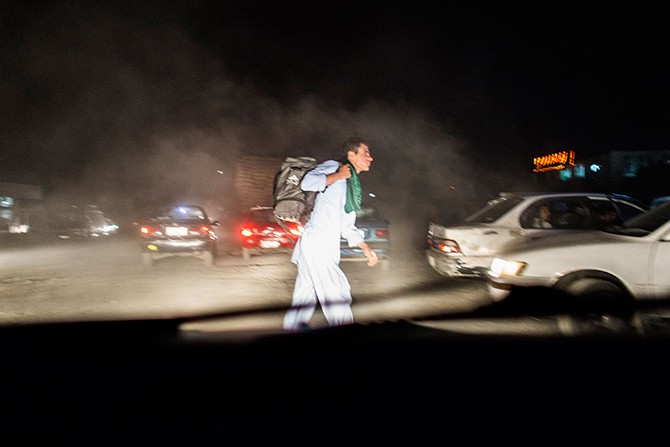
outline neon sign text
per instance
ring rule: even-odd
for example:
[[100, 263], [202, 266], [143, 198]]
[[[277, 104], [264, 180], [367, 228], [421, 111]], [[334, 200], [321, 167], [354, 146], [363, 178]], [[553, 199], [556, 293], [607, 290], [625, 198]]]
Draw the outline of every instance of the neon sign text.
[[569, 151], [564, 151], [533, 158], [534, 172], [542, 172], [552, 170], [558, 170], [565, 169], [568, 165], [575, 166], [575, 152], [571, 150]]

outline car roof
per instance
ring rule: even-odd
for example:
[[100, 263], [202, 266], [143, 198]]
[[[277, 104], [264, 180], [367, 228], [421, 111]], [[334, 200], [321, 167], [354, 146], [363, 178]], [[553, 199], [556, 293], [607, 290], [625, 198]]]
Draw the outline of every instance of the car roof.
[[500, 192], [499, 197], [505, 198], [522, 197], [520, 198], [541, 197], [573, 197], [582, 196], [615, 198], [632, 202], [644, 208], [648, 208], [648, 206], [641, 201], [629, 195], [618, 193], [594, 192], [590, 192], [586, 191], [578, 192], [571, 191], [567, 192], [551, 192], [524, 191], [520, 192]]
[[204, 208], [203, 207], [199, 205], [189, 204], [173, 204], [175, 205], [171, 205], [161, 206], [160, 209], [164, 209], [185, 208], [192, 208], [199, 209], [203, 210]]
[[206, 218], [208, 217], [205, 209], [201, 206], [197, 205], [181, 204], [171, 205], [164, 206], [157, 208], [152, 215], [156, 216], [160, 214], [170, 213], [174, 210], [182, 208], [185, 209], [197, 210]]
[[548, 196], [582, 196], [586, 195], [590, 196], [617, 197], [628, 198], [630, 197], [622, 194], [582, 191], [574, 192], [576, 191], [562, 192], [544, 192], [522, 191], [518, 192], [514, 191], [512, 192], [500, 192], [498, 196], [507, 198], [510, 197], [525, 197]]
[[650, 207], [654, 207], [659, 205], [667, 201], [670, 201], [670, 196], [658, 196], [660, 197], [655, 197], [650, 203]]

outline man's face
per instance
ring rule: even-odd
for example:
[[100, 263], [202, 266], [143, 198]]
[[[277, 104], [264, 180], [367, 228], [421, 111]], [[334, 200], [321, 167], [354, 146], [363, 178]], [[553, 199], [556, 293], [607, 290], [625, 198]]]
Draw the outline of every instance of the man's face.
[[370, 153], [368, 146], [363, 143], [358, 149], [356, 153], [352, 151], [348, 152], [348, 159], [354, 167], [357, 173], [369, 171], [373, 159]]
[[550, 218], [551, 214], [549, 208], [546, 206], [542, 206], [539, 210], [539, 215], [541, 219], [547, 220]]

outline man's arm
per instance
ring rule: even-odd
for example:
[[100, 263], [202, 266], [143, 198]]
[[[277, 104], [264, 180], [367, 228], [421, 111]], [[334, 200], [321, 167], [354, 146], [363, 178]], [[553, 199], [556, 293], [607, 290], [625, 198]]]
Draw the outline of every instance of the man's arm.
[[368, 266], [372, 267], [376, 265], [378, 262], [378, 257], [376, 253], [369, 247], [367, 243], [363, 241], [357, 246], [362, 249], [368, 260]]
[[328, 160], [318, 165], [306, 173], [301, 182], [300, 187], [305, 191], [324, 191], [326, 187], [338, 180], [347, 178], [351, 175], [347, 166], [346, 170], [342, 170], [342, 166], [335, 160]]
[[326, 176], [326, 187], [338, 180], [345, 179], [351, 177], [350, 167], [346, 164], [341, 164], [337, 171], [333, 173]]

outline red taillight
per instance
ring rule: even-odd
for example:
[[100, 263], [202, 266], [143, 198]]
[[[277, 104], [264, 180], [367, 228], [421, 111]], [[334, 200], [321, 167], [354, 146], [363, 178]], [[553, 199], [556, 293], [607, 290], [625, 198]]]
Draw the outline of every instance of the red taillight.
[[206, 225], [203, 225], [199, 227], [199, 229], [200, 233], [204, 235], [210, 235], [212, 230], [210, 226]]
[[379, 238], [387, 238], [388, 236], [388, 230], [382, 229], [376, 229], [375, 232], [375, 236]]
[[155, 226], [143, 225], [139, 228], [140, 235], [145, 236], [149, 236], [154, 234], [159, 231], [158, 227]]
[[453, 241], [448, 240], [443, 243], [437, 243], [436, 246], [439, 250], [445, 253], [461, 253], [460, 247], [459, 247], [457, 243]]
[[239, 229], [238, 234], [245, 238], [253, 236], [254, 234], [258, 232], [258, 231], [256, 227], [253, 222], [248, 221], [240, 225]]

